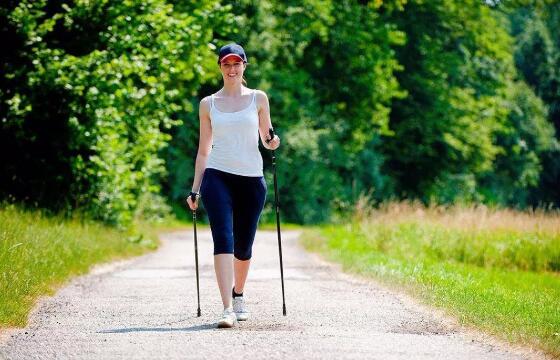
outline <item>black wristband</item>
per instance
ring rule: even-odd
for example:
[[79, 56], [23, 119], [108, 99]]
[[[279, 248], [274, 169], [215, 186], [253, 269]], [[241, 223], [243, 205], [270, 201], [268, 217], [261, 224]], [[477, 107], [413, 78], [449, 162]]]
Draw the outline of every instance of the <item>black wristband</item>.
[[269, 128], [269, 131], [270, 139], [266, 140], [267, 144], [274, 139], [275, 133], [273, 129], [271, 128]]
[[189, 194], [189, 197], [191, 197], [191, 200], [196, 201], [196, 199], [200, 196], [199, 193], [191, 191]]

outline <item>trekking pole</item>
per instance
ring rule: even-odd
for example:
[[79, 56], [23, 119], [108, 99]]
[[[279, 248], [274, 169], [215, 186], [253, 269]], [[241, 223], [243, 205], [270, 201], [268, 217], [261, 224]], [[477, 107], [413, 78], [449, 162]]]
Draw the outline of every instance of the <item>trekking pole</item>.
[[[282, 289], [283, 311], [283, 315], [286, 316], [285, 292], [284, 288], [283, 265], [282, 255], [281, 236], [280, 226], [279, 209], [279, 203], [277, 183], [275, 150], [272, 150], [272, 155], [273, 177], [274, 182], [275, 204], [276, 214], [277, 230], [279, 253], [280, 264], [281, 278]], [[270, 127], [269, 132], [270, 138], [267, 143], [271, 141], [274, 137], [274, 130]]]
[[[192, 211], [193, 215], [194, 235], [195, 260], [196, 274], [197, 297], [198, 306], [197, 311], [197, 317], [201, 317], [200, 301], [199, 284], [199, 280], [198, 257], [197, 236], [196, 217], [196, 209]], [[191, 199], [193, 203], [196, 203], [196, 196], [195, 194], [191, 194]]]

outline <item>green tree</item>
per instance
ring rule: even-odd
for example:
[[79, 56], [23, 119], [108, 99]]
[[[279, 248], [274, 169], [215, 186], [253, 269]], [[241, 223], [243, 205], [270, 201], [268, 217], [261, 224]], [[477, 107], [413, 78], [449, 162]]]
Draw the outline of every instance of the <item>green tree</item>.
[[539, 180], [539, 187], [532, 192], [531, 202], [535, 204], [552, 204], [560, 206], [560, 147], [558, 143], [560, 136], [560, 39], [558, 35], [560, 28], [560, 3], [553, 1], [543, 1], [535, 2], [521, 1], [517, 3], [503, 3], [511, 22], [511, 33], [516, 38], [515, 59], [516, 65], [524, 79], [544, 102], [548, 110], [547, 119], [554, 126], [556, 141], [538, 155], [544, 167]]
[[189, 109], [188, 99], [195, 94], [213, 62], [212, 30], [232, 23], [227, 11], [216, 1], [205, 1], [175, 7], [165, 0], [127, 1], [53, 1], [42, 0], [10, 2], [1, 6], [2, 32], [12, 42], [13, 48], [2, 57], [1, 130], [2, 152], [11, 154], [2, 161], [1, 195], [60, 210], [65, 207], [83, 209], [94, 217], [114, 224], [126, 224], [140, 211], [160, 210], [164, 205], [158, 196], [160, 179], [165, 174], [164, 161], [158, 154], [170, 139], [169, 130], [180, 122], [172, 119], [185, 108]]
[[510, 39], [504, 27], [492, 13], [489, 7], [476, 0], [458, 2], [447, 0], [429, 1], [411, 1], [406, 4], [404, 11], [395, 13], [395, 21], [407, 36], [406, 46], [397, 49], [398, 59], [405, 69], [397, 75], [400, 84], [409, 93], [405, 99], [394, 101], [391, 113], [390, 127], [395, 135], [385, 137], [384, 154], [388, 159], [384, 168], [396, 180], [398, 193], [402, 196], [409, 196], [442, 202], [482, 200], [478, 188], [478, 178], [492, 169], [494, 160], [502, 149], [494, 140], [496, 133], [507, 127], [507, 87], [511, 84], [514, 71]]
[[511, 110], [508, 116], [508, 126], [497, 133], [497, 143], [502, 149], [496, 158], [491, 172], [481, 178], [481, 191], [484, 195], [484, 201], [511, 206], [524, 207], [532, 203], [531, 194], [538, 185], [543, 170], [542, 157], [557, 145], [554, 136], [554, 127], [547, 121], [547, 109], [541, 100], [525, 82], [518, 81], [510, 88], [512, 92], [508, 106]]

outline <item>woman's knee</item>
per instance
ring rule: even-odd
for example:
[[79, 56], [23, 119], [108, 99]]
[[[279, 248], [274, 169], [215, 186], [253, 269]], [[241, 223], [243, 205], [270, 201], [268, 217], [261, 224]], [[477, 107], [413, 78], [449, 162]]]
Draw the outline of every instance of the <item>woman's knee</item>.
[[231, 248], [226, 246], [222, 246], [215, 244], [214, 249], [214, 255], [227, 254], [234, 254], [234, 250]]
[[234, 257], [239, 260], [243, 261], [250, 260], [252, 256], [252, 249], [250, 248], [246, 249], [235, 249], [234, 252]]

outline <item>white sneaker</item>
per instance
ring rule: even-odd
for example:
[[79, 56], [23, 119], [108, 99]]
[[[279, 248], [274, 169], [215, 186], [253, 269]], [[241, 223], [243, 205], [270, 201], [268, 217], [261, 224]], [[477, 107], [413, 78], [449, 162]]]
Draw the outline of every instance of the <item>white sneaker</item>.
[[218, 320], [217, 325], [218, 328], [232, 328], [237, 320], [234, 312], [232, 308], [229, 308], [224, 310], [220, 319]]
[[234, 297], [233, 300], [233, 309], [235, 313], [236, 317], [238, 321], [245, 321], [249, 318], [249, 313], [246, 308], [244, 298], [242, 297]]

